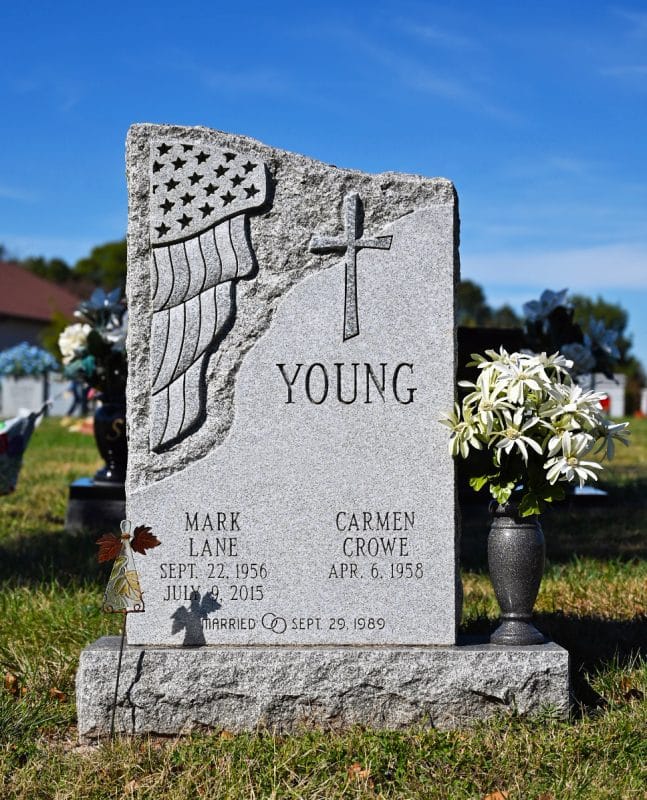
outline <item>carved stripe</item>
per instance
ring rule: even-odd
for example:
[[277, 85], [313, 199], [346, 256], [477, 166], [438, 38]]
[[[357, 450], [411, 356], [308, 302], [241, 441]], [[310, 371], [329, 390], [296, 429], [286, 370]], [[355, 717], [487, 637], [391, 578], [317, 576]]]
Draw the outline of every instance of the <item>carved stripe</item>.
[[199, 336], [196, 345], [196, 356], [202, 353], [209, 345], [212, 341], [217, 328], [218, 318], [214, 296], [215, 292], [214, 288], [210, 288], [200, 295], [200, 306], [201, 322]]
[[173, 266], [168, 246], [167, 247], [157, 248], [153, 251], [156, 262], [159, 278], [155, 294], [153, 298], [153, 307], [156, 312], [164, 308], [172, 292], [174, 279], [173, 272]]
[[182, 424], [185, 417], [185, 403], [191, 399], [186, 397], [184, 390], [184, 374], [181, 377], [171, 383], [169, 387], [169, 413], [166, 426], [162, 438], [163, 444], [173, 439], [180, 433]]
[[203, 290], [214, 286], [221, 281], [222, 267], [220, 258], [216, 244], [213, 227], [199, 237], [202, 252], [207, 266], [205, 282], [203, 286]]
[[242, 215], [230, 219], [230, 234], [233, 248], [236, 254], [238, 263], [237, 272], [237, 277], [244, 277], [252, 273], [255, 265], [252, 252], [247, 239], [245, 225], [245, 217]]
[[231, 242], [229, 234], [229, 220], [215, 226], [214, 230], [215, 238], [222, 265], [222, 269], [221, 282], [228, 281], [236, 277], [236, 270], [237, 266], [236, 257]]
[[174, 381], [182, 373], [193, 363], [196, 343], [200, 337], [201, 321], [200, 296], [195, 296], [183, 304], [184, 312], [184, 321], [182, 342], [182, 346], [173, 375]]
[[162, 365], [156, 382], [153, 388], [153, 392], [156, 392], [169, 384], [173, 377], [182, 351], [182, 347], [184, 339], [184, 328], [185, 310], [184, 303], [174, 307], [169, 310], [169, 330], [167, 346]]
[[185, 251], [190, 270], [190, 280], [185, 297], [187, 300], [196, 296], [201, 292], [205, 281], [205, 265], [199, 242], [199, 237], [186, 241], [184, 244]]
[[165, 389], [157, 395], [153, 395], [151, 399], [151, 415], [152, 419], [151, 436], [151, 443], [153, 450], [161, 445], [168, 420], [169, 404], [168, 389]]
[[185, 430], [196, 422], [199, 418], [202, 408], [201, 378], [204, 359], [200, 359], [188, 370], [185, 376], [185, 394], [186, 398], [185, 413], [183, 421], [183, 430]]
[[166, 306], [174, 306], [183, 301], [185, 297], [190, 281], [190, 269], [183, 243], [170, 245], [170, 254], [173, 267], [174, 277], [173, 288], [169, 298], [166, 303]]
[[160, 371], [164, 362], [167, 348], [169, 331], [169, 310], [165, 309], [154, 313], [152, 317], [151, 339], [150, 343], [151, 363], [150, 371], [151, 379], [151, 383], [154, 392], [159, 377]]

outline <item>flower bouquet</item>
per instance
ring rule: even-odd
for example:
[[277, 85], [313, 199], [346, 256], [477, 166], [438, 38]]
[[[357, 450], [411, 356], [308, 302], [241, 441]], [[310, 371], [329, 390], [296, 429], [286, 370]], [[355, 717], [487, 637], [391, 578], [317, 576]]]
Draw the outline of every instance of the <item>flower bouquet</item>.
[[127, 311], [118, 288], [108, 294], [101, 289], [96, 289], [88, 301], [82, 302], [74, 314], [80, 321], [69, 326], [60, 334], [59, 343], [66, 375], [75, 380], [80, 380], [98, 392], [101, 405], [94, 414], [94, 431], [98, 449], [106, 464], [94, 476], [94, 482], [122, 484], [125, 479], [127, 456], [127, 445], [125, 428], [127, 361], [125, 346], [127, 329]]
[[125, 391], [127, 372], [127, 364], [125, 346], [127, 327], [127, 309], [121, 297], [120, 288], [108, 293], [101, 289], [96, 289], [88, 300], [80, 304], [74, 315], [82, 321], [70, 325], [63, 330], [58, 341], [66, 376], [76, 380], [81, 380], [89, 386], [107, 395], [116, 396], [123, 395]]
[[449, 448], [452, 456], [466, 458], [470, 486], [478, 491], [488, 486], [491, 496], [502, 506], [512, 499], [518, 503], [518, 511], [521, 516], [539, 515], [550, 502], [563, 499], [565, 485], [578, 481], [580, 486], [590, 480], [597, 480], [597, 473], [603, 466], [595, 456], [612, 459], [616, 440], [628, 445], [628, 423], [611, 423], [601, 408], [602, 394], [584, 390], [575, 383], [570, 371], [574, 363], [562, 355], [507, 353], [502, 347], [499, 352], [488, 350], [485, 356], [473, 355], [471, 365], [478, 368], [479, 374], [475, 383], [463, 381], [458, 385], [470, 391], [442, 422], [451, 429]]
[[484, 356], [474, 355], [472, 365], [479, 370], [476, 382], [459, 382], [468, 393], [443, 422], [451, 429], [449, 447], [452, 455], [465, 459], [471, 487], [478, 491], [487, 486], [496, 503], [488, 540], [488, 566], [495, 594], [501, 610], [501, 622], [490, 638], [491, 643], [507, 645], [533, 645], [545, 642], [545, 636], [532, 625], [532, 612], [543, 574], [545, 547], [539, 516], [547, 504], [565, 497], [564, 486], [576, 482], [581, 486], [589, 480], [595, 480], [602, 465], [596, 456], [612, 458], [616, 440], [627, 444], [627, 423], [612, 424], [602, 411], [600, 393], [582, 390], [571, 377], [572, 362], [563, 355], [507, 353], [502, 347], [499, 352], [488, 350]]
[[37, 377], [45, 375], [51, 371], [60, 371], [60, 366], [54, 357], [42, 348], [23, 342], [0, 353], [0, 376], [25, 377]]

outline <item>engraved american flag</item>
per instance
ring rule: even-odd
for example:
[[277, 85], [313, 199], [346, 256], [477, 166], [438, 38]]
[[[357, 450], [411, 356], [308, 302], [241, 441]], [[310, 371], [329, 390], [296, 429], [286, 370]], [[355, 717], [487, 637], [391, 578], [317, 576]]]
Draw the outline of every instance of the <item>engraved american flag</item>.
[[209, 355], [215, 351], [230, 328], [235, 312], [235, 280], [252, 274], [255, 263], [247, 232], [247, 215], [264, 204], [267, 198], [267, 170], [260, 160], [228, 149], [167, 139], [152, 141], [150, 156], [150, 237], [152, 248], [152, 315], [150, 376], [151, 388], [151, 449], [160, 452], [190, 435], [203, 422], [206, 406], [205, 372]]

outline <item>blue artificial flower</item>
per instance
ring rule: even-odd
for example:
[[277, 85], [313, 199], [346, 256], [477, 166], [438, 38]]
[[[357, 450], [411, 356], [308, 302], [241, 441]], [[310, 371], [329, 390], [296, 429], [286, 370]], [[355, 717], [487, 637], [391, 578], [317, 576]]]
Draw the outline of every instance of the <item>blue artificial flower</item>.
[[17, 377], [30, 376], [41, 376], [51, 371], [59, 371], [61, 367], [51, 354], [43, 349], [25, 342], [19, 344], [0, 353], [0, 375]]

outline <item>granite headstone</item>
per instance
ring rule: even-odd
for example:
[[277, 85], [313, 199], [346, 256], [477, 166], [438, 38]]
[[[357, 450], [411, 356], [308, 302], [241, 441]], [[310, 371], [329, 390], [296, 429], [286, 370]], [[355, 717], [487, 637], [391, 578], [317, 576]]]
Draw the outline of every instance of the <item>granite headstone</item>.
[[[146, 612], [129, 615], [124, 686], [117, 722], [123, 731], [175, 733], [203, 725], [243, 729], [261, 724], [291, 730], [306, 720], [320, 724], [364, 723], [392, 727], [419, 722], [450, 726], [510, 706], [532, 713], [547, 704], [568, 708], [568, 662], [560, 648], [455, 647], [461, 605], [453, 466], [439, 419], [453, 404], [455, 375], [454, 289], [458, 276], [458, 213], [455, 189], [449, 181], [394, 173], [371, 175], [330, 166], [238, 136], [202, 128], [136, 125], [129, 132], [127, 147], [129, 198], [128, 273], [129, 339], [127, 515], [134, 525], [150, 525], [162, 544], [136, 560]], [[118, 647], [109, 637], [84, 650], [77, 679], [79, 734], [85, 741], [106, 733]]]

